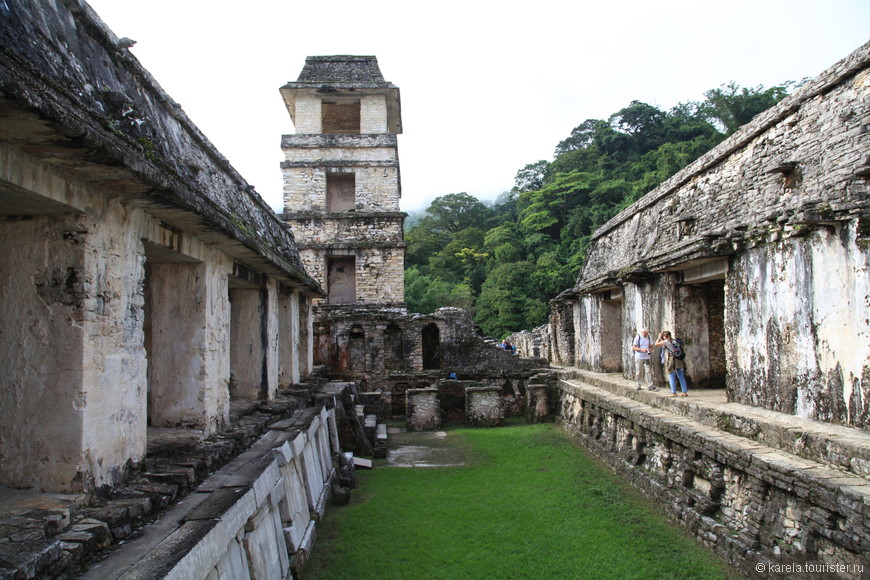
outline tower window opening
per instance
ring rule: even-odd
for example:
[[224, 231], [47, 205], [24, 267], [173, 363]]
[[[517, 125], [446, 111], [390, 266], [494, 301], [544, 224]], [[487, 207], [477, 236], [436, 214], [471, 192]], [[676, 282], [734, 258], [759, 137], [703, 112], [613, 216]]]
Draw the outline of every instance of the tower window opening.
[[355, 173], [349, 173], [327, 172], [326, 177], [327, 212], [343, 212], [350, 211], [355, 209]]
[[361, 105], [359, 100], [353, 101], [323, 101], [321, 105], [322, 115], [322, 134], [360, 134]]

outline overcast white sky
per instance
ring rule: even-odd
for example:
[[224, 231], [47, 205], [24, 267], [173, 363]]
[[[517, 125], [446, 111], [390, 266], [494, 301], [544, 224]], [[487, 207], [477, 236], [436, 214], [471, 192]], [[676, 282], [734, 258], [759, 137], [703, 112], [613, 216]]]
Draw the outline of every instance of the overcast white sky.
[[556, 144], [587, 118], [604, 118], [637, 99], [667, 110], [678, 102], [701, 100], [705, 91], [733, 80], [742, 86], [771, 85], [817, 75], [870, 39], [870, 2], [863, 0], [606, 1], [539, 0], [535, 2], [448, 0], [439, 2], [332, 0], [87, 0], [117, 36], [137, 40], [132, 52], [205, 134], [276, 211], [282, 211], [280, 138], [295, 131], [277, 89], [298, 77], [307, 55], [377, 55], [384, 78], [400, 87], [404, 133], [398, 138], [403, 191], [402, 210], [423, 210], [436, 196], [464, 191], [486, 201], [511, 188], [517, 169], [541, 159], [550, 160]]

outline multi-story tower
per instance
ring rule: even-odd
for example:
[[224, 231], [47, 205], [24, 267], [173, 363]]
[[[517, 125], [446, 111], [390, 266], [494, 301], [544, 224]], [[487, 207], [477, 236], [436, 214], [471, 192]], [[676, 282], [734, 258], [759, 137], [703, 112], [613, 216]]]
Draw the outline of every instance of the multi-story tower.
[[396, 307], [404, 305], [404, 258], [403, 223], [405, 215], [398, 209], [401, 192], [396, 134], [402, 133], [399, 88], [384, 80], [374, 56], [309, 56], [297, 80], [284, 85], [280, 91], [296, 128], [296, 135], [283, 135], [284, 218], [293, 232], [308, 273], [327, 290], [326, 304], [347, 304]]

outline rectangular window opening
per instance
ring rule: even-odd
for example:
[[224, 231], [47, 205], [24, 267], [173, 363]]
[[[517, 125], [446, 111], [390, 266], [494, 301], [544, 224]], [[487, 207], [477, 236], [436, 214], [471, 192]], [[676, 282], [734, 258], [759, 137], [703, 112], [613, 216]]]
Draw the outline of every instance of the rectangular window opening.
[[322, 134], [360, 134], [361, 105], [359, 100], [354, 101], [323, 101], [321, 106], [322, 114]]
[[355, 209], [355, 173], [350, 173], [327, 172], [326, 178], [327, 212], [343, 212], [350, 211]]

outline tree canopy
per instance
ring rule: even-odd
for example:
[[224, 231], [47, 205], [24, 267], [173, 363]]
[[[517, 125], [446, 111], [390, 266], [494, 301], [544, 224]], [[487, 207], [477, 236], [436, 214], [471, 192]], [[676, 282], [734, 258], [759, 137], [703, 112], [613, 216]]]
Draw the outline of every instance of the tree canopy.
[[636, 100], [605, 119], [587, 119], [572, 130], [567, 138], [557, 144], [553, 159], [532, 162], [517, 171], [514, 187], [489, 206], [464, 192], [438, 196], [406, 232], [406, 301], [413, 312], [429, 313], [442, 306], [458, 306], [475, 311], [475, 320], [486, 334], [500, 338], [514, 331], [536, 327], [546, 321], [548, 301], [573, 284], [579, 271], [592, 233], [617, 213], [726, 138], [744, 124], [786, 96], [791, 83], [773, 87], [742, 88], [732, 82], [706, 92], [704, 101], [681, 103], [667, 111]]

